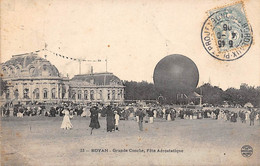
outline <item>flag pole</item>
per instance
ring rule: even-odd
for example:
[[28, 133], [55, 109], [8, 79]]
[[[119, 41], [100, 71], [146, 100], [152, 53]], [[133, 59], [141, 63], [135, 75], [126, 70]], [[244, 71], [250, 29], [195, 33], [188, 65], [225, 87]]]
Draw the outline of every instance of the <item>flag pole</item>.
[[81, 60], [79, 58], [79, 74], [81, 74]]

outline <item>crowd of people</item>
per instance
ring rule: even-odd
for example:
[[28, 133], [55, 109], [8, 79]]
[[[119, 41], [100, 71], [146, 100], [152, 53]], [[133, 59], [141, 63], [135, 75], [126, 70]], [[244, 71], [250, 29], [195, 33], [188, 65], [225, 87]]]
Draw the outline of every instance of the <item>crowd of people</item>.
[[254, 121], [258, 120], [260, 124], [260, 110], [258, 109], [251, 108], [236, 110], [231, 110], [223, 108], [207, 108], [192, 106], [185, 106], [179, 107], [168, 105], [159, 105], [153, 104], [143, 105], [137, 104], [123, 105], [119, 105], [111, 103], [107, 105], [96, 104], [88, 105], [79, 105], [71, 103], [63, 103], [59, 105], [17, 105], [13, 106], [11, 111], [9, 106], [3, 105], [1, 108], [2, 116], [6, 117], [10, 116], [11, 112], [13, 116], [21, 117], [26, 116], [41, 116], [52, 117], [59, 116], [63, 117], [63, 121], [61, 127], [63, 129], [72, 129], [73, 125], [71, 124], [70, 120], [73, 116], [90, 117], [91, 119], [89, 127], [91, 128], [91, 135], [94, 129], [101, 128], [98, 119], [101, 117], [105, 117], [107, 122], [107, 132], [119, 131], [119, 121], [122, 120], [134, 119], [138, 122], [139, 130], [142, 131], [143, 129], [143, 123], [153, 123], [155, 118], [164, 120], [169, 121], [174, 121], [176, 118], [181, 119], [200, 119], [209, 118], [219, 120], [234, 122], [234, 123], [239, 121], [239, 118], [242, 123], [249, 123], [250, 125], [254, 125]]

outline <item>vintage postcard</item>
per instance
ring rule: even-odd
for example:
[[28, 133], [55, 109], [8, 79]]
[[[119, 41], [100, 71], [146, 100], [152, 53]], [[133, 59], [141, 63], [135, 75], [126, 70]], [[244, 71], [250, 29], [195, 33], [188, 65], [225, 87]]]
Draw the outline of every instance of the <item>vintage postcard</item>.
[[260, 162], [260, 13], [260, 0], [134, 0], [1, 0], [1, 18], [0, 91], [1, 137], [1, 166], [79, 166], [98, 165], [105, 166], [156, 165], [160, 166], [219, 165], [257, 166]]

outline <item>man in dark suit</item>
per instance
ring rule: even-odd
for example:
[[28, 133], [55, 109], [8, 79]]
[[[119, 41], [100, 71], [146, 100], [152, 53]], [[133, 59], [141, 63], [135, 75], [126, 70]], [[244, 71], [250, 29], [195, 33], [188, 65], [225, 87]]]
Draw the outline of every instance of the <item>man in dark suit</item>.
[[90, 108], [91, 116], [90, 114], [91, 121], [89, 126], [91, 129], [91, 136], [92, 134], [93, 129], [97, 129], [101, 127], [100, 126], [98, 119], [98, 107], [96, 106], [94, 106]]
[[138, 121], [139, 127], [139, 131], [143, 131], [143, 120], [145, 116], [144, 110], [140, 108], [139, 111], [140, 109], [139, 116], [139, 123]]

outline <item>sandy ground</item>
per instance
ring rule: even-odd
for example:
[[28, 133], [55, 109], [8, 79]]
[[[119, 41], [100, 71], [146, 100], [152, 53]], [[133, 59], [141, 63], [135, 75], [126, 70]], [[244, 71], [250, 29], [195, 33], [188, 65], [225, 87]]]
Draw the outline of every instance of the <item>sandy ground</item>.
[[[30, 165], [34, 166], [41, 165], [45, 166], [66, 165], [70, 166], [77, 165], [162, 165], [259, 165], [260, 161], [260, 126], [259, 121], [255, 123], [255, 127], [248, 124], [226, 122], [219, 120], [208, 119], [196, 120], [184, 120], [178, 119], [170, 122], [159, 119], [155, 119], [154, 124], [144, 123], [144, 132], [138, 131], [138, 124], [134, 120], [120, 121], [120, 132], [106, 133], [106, 122], [105, 118], [100, 118], [101, 129], [95, 130], [91, 136], [89, 126], [90, 118], [74, 117], [71, 121], [74, 126], [72, 130], [64, 130], [60, 129], [62, 117], [26, 117], [22, 118], [12, 117], [8, 118], [2, 118], [1, 123], [1, 165]], [[254, 151], [252, 156], [247, 158], [241, 155], [241, 148], [244, 144], [252, 146]], [[174, 149], [183, 150], [183, 152], [158, 152], [158, 149]], [[107, 149], [109, 152], [91, 152], [93, 149]], [[115, 150], [126, 150], [129, 152], [112, 152]], [[133, 150], [139, 150], [144, 152], [130, 152]], [[156, 152], [146, 151], [153, 148]]]

